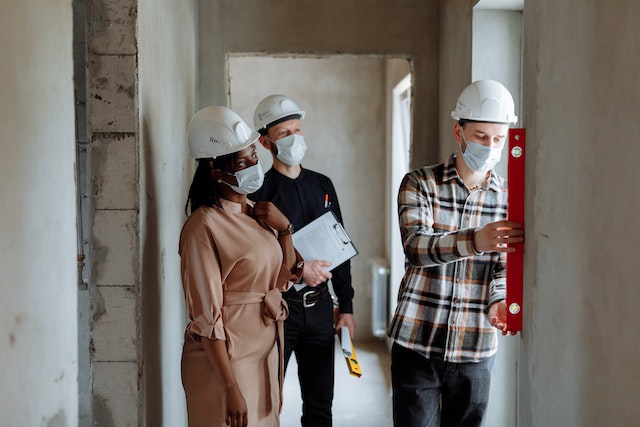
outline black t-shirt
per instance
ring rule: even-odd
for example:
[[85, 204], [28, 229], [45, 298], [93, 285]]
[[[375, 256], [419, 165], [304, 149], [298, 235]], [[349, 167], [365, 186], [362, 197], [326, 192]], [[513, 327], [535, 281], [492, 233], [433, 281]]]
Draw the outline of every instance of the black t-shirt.
[[[262, 187], [257, 192], [247, 195], [252, 201], [270, 201], [284, 213], [294, 226], [295, 231], [300, 229], [329, 210], [333, 211], [339, 222], [343, 223], [342, 217], [335, 189], [330, 179], [325, 175], [303, 168], [298, 178], [292, 179], [272, 168], [266, 173]], [[354, 293], [351, 282], [350, 261], [346, 262], [332, 269], [332, 284], [338, 300], [341, 313], [353, 313], [352, 301]]]

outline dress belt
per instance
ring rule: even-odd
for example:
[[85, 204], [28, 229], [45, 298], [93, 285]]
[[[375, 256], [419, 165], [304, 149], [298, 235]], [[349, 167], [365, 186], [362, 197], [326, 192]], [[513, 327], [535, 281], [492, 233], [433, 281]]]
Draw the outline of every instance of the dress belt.
[[[224, 301], [223, 306], [240, 305], [260, 303], [264, 302], [265, 308], [263, 315], [263, 319], [266, 326], [270, 326], [275, 321], [277, 326], [277, 341], [279, 349], [279, 369], [278, 373], [279, 383], [279, 394], [280, 398], [279, 411], [281, 410], [283, 398], [284, 360], [284, 321], [288, 316], [289, 312], [287, 304], [282, 298], [282, 292], [276, 288], [265, 293], [255, 292], [249, 292], [226, 290], [224, 293]], [[269, 405], [271, 406], [273, 402], [269, 399]]]

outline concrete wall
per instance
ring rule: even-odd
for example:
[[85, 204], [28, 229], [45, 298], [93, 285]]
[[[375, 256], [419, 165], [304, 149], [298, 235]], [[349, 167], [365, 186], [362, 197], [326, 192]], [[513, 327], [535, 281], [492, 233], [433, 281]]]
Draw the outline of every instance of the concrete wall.
[[[523, 21], [521, 11], [507, 10], [486, 10], [475, 8], [473, 14], [472, 73], [471, 81], [488, 78], [501, 82], [509, 91], [514, 99], [515, 109], [519, 122], [510, 126], [517, 128], [521, 127], [522, 115], [521, 101], [522, 73], [522, 43]], [[507, 148], [502, 152], [502, 158], [496, 167], [496, 171], [503, 177], [507, 177]], [[451, 130], [449, 134], [451, 141], [450, 145], [452, 152], [455, 147]], [[454, 110], [455, 104], [451, 104], [450, 110]], [[452, 128], [454, 121], [449, 119]]]
[[46, 2], [12, 0], [4, 3], [0, 19], [0, 142], [2, 149], [0, 156], [0, 288], [0, 370], [2, 377], [0, 388], [0, 423], [4, 426], [77, 426], [77, 324], [76, 211], [74, 167], [75, 152], [72, 44], [72, 2], [61, 0]]
[[636, 264], [640, 258], [640, 229], [638, 225], [640, 169], [640, 145], [637, 140], [640, 93], [639, 59], [640, 35], [637, 19], [640, 14], [640, 3], [620, 0], [605, 3], [593, 2], [540, 0], [535, 2], [525, 2], [524, 17], [525, 26], [523, 107], [528, 146], [527, 162], [526, 271], [523, 345], [521, 349], [520, 411], [523, 426], [629, 426], [639, 424], [640, 369], [636, 357], [640, 350], [636, 327], [640, 322], [640, 312], [635, 304], [640, 298]]
[[472, 74], [472, 65], [473, 7], [477, 0], [448, 0], [440, 2], [439, 41], [439, 59], [438, 63], [439, 71], [439, 93], [437, 114], [439, 119], [438, 129], [439, 153], [437, 162], [445, 160], [456, 148], [455, 142], [452, 135], [452, 122], [450, 114], [455, 106], [461, 90], [471, 82]]
[[[229, 60], [231, 107], [252, 124], [254, 110], [260, 100], [273, 93], [283, 93], [295, 100], [307, 113], [303, 126], [308, 149], [302, 164], [305, 167], [330, 176], [336, 188], [346, 228], [360, 253], [350, 262], [355, 293], [354, 311], [358, 327], [357, 338], [371, 339], [371, 288], [368, 273], [368, 261], [374, 257], [385, 257], [385, 209], [386, 127], [386, 82], [387, 59], [333, 56], [323, 58], [280, 58], [234, 57]], [[272, 155], [260, 145], [260, 158], [266, 171], [272, 163]]]
[[[522, 11], [474, 9], [472, 24], [472, 81], [487, 78], [494, 79], [504, 84], [513, 96], [517, 115], [521, 110], [521, 102], [520, 91], [522, 71], [521, 63], [523, 22]], [[453, 110], [455, 103], [448, 109]]]
[[139, 2], [138, 36], [139, 40], [139, 101], [141, 220], [140, 228], [142, 285], [142, 350], [144, 365], [145, 425], [170, 427], [186, 425], [186, 409], [180, 374], [180, 362], [184, 332], [187, 322], [185, 311], [177, 249], [180, 230], [185, 219], [184, 206], [192, 176], [193, 161], [189, 160], [186, 142], [187, 124], [196, 108], [197, 48], [196, 35], [197, 15], [196, 1], [147, 0]]
[[438, 67], [438, 14], [440, 2], [435, 0], [392, 2], [381, 0], [360, 1], [356, 0], [300, 1], [293, 6], [278, 0], [212, 0], [200, 2], [199, 21], [200, 96], [199, 105], [228, 104], [228, 89], [226, 79], [226, 55], [240, 53], [323, 55], [347, 54], [352, 55], [379, 55], [411, 59], [415, 93], [414, 115], [417, 119], [412, 150], [414, 164], [419, 166], [437, 160], [437, 149]]

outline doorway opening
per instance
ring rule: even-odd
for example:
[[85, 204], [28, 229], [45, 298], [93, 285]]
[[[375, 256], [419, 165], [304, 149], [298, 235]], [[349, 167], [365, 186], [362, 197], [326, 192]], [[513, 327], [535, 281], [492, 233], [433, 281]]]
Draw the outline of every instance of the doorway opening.
[[[343, 363], [336, 360], [336, 383], [357, 381], [356, 387], [370, 383], [369, 399], [361, 399], [358, 404], [362, 408], [341, 406], [341, 402], [353, 402], [345, 393], [352, 389], [349, 384], [335, 385], [334, 424], [343, 426], [355, 412], [372, 421], [367, 426], [390, 420], [388, 355], [385, 341], [373, 335], [373, 288], [370, 276], [370, 261], [374, 259], [388, 260], [391, 252], [389, 247], [390, 233], [398, 233], [391, 225], [391, 199], [395, 200], [396, 189], [390, 184], [393, 88], [410, 72], [411, 65], [406, 58], [391, 58], [379, 56], [354, 56], [338, 55], [318, 57], [239, 56], [228, 56], [228, 74], [229, 106], [252, 125], [255, 106], [265, 97], [274, 94], [286, 95], [295, 101], [307, 114], [302, 123], [307, 149], [302, 166], [328, 176], [335, 185], [346, 230], [360, 253], [351, 260], [352, 280], [355, 292], [354, 309], [357, 325], [355, 342], [357, 352], [361, 348], [363, 362], [376, 364], [362, 367], [369, 372], [357, 380], [349, 376]], [[291, 360], [285, 379], [284, 390], [290, 390], [290, 398], [286, 399], [281, 418], [284, 426], [299, 419], [296, 393], [295, 359]], [[265, 172], [272, 166], [272, 155], [262, 147], [258, 146], [260, 161]]]
[[411, 74], [407, 74], [392, 90], [392, 135], [390, 149], [390, 184], [392, 190], [389, 194], [388, 204], [391, 229], [390, 236], [390, 291], [389, 320], [393, 317], [396, 306], [396, 298], [404, 272], [404, 250], [400, 239], [397, 203], [397, 192], [404, 176], [410, 169], [411, 119]]
[[[308, 148], [301, 166], [328, 175], [336, 188], [346, 229], [360, 252], [351, 262], [351, 272], [356, 294], [354, 309], [360, 338], [373, 339], [372, 324], [372, 293], [368, 263], [372, 259], [390, 259], [390, 233], [398, 233], [390, 224], [391, 218], [389, 201], [397, 190], [389, 182], [391, 162], [389, 155], [391, 140], [392, 90], [410, 71], [411, 65], [407, 59], [369, 56], [280, 57], [274, 56], [237, 56], [228, 57], [229, 106], [252, 125], [255, 106], [265, 97], [274, 94], [283, 94], [294, 100], [307, 113], [302, 125]], [[259, 145], [259, 157], [265, 171], [270, 168], [272, 161], [270, 153]]]

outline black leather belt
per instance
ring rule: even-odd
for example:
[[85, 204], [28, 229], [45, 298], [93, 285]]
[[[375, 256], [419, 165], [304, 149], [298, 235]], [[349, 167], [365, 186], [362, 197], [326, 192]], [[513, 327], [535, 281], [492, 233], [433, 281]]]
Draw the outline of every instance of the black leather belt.
[[285, 293], [283, 293], [283, 296], [287, 302], [302, 303], [303, 308], [308, 308], [312, 307], [317, 303], [323, 298], [329, 295], [329, 291], [327, 286], [319, 286], [302, 292], [298, 292], [292, 289]]

